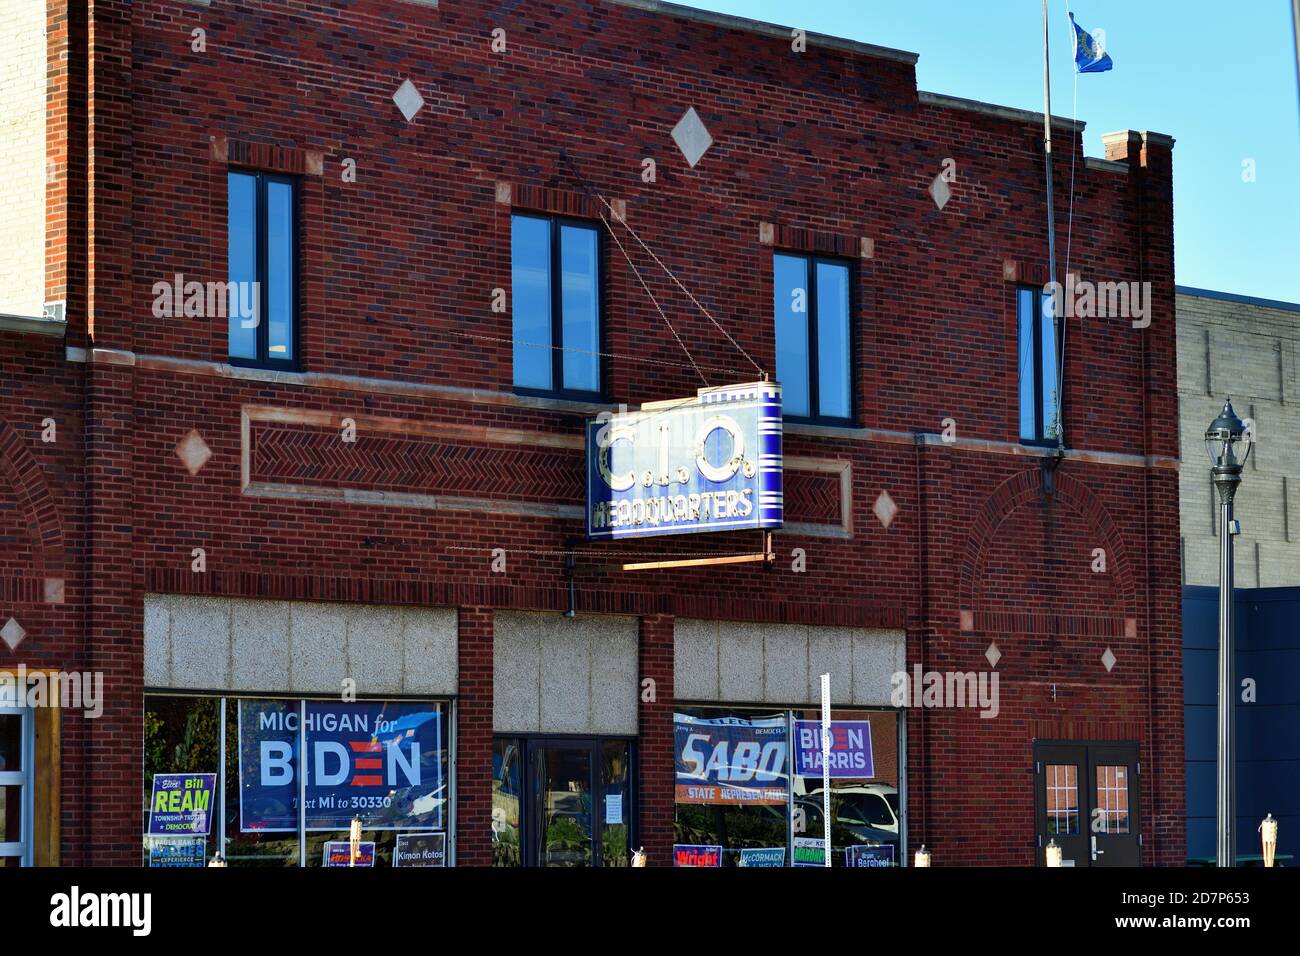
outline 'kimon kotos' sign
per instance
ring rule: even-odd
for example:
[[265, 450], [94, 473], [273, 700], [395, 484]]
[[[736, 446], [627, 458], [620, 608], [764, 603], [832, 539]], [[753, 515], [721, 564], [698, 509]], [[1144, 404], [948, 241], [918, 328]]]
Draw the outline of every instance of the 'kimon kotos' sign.
[[638, 411], [602, 415], [587, 424], [587, 491], [586, 525], [589, 538], [618, 538], [668, 534], [781, 527], [783, 515], [782, 488], [782, 417], [780, 385], [773, 381], [699, 389], [697, 397], [646, 404]]

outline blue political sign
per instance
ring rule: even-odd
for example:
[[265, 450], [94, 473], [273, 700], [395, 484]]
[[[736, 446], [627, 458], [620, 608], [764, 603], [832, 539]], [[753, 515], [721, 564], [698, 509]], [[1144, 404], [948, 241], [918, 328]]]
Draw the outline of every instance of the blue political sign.
[[[306, 706], [306, 746], [309, 757], [306, 776], [305, 818], [306, 830], [347, 831], [353, 818], [360, 816], [365, 830], [442, 829], [446, 793], [443, 712], [441, 703], [390, 702], [308, 702]], [[288, 832], [298, 828], [299, 754], [299, 704], [293, 701], [241, 700], [239, 710], [240, 824], [242, 832]]]
[[758, 718], [700, 718], [675, 712], [674, 717], [675, 744], [676, 802], [681, 803], [724, 805], [781, 804], [787, 803], [787, 723], [784, 717]]
[[879, 845], [854, 845], [846, 847], [846, 866], [851, 867], [893, 867], [895, 863], [895, 847], [891, 844], [881, 844]]
[[606, 539], [685, 533], [780, 527], [783, 519], [782, 488], [782, 425], [781, 386], [773, 381], [700, 389], [695, 397], [644, 404], [638, 411], [602, 415], [586, 424], [587, 474], [586, 530], [589, 538]]
[[210, 833], [212, 816], [215, 811], [214, 798], [216, 775], [211, 773], [169, 773], [153, 775], [148, 825], [145, 835], [151, 837], [205, 836]]
[[[869, 721], [846, 720], [831, 722], [830, 778], [868, 779], [875, 776]], [[822, 732], [820, 720], [796, 720], [795, 774], [799, 776], [822, 777]]]

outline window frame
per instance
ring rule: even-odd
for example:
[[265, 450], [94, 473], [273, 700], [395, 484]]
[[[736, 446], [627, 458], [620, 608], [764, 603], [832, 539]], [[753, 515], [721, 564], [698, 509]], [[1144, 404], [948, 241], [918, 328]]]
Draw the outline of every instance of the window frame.
[[[511, 212], [511, 254], [512, 280], [511, 301], [512, 341], [511, 384], [514, 394], [592, 402], [605, 400], [608, 388], [608, 370], [604, 358], [607, 351], [606, 294], [606, 246], [598, 225], [593, 221], [577, 217], [525, 210]], [[513, 222], [516, 217], [548, 222], [548, 267], [550, 271], [551, 389], [516, 384], [513, 357], [514, 332], [513, 327], [514, 312], [513, 267], [514, 260]], [[563, 294], [561, 237], [563, 225], [588, 229], [596, 233], [596, 275], [597, 371], [598, 386], [596, 391], [567, 388], [564, 384]]]
[[[775, 297], [776, 271], [775, 260], [778, 255], [803, 260], [806, 265], [806, 318], [809, 401], [809, 412], [807, 416], [791, 414], [783, 409], [783, 419], [791, 423], [846, 428], [856, 427], [858, 423], [857, 355], [856, 321], [858, 296], [854, 262], [850, 259], [784, 249], [774, 249], [772, 261], [772, 275], [773, 291]], [[847, 312], [846, 316], [848, 347], [848, 402], [850, 411], [847, 417], [820, 415], [820, 366], [818, 348], [818, 309], [816, 268], [819, 263], [843, 267], [847, 272]], [[774, 310], [772, 318], [775, 337], [776, 314]]]
[[34, 801], [35, 779], [34, 712], [29, 708], [15, 706], [0, 701], [0, 716], [18, 716], [20, 721], [19, 737], [22, 754], [21, 769], [14, 771], [0, 771], [0, 786], [15, 786], [19, 787], [20, 837], [17, 842], [0, 842], [0, 858], [18, 858], [20, 867], [33, 867], [34, 841]]
[[[231, 366], [272, 370], [302, 371], [300, 326], [301, 304], [301, 211], [302, 193], [300, 177], [260, 169], [231, 166], [227, 172], [227, 246], [229, 242], [229, 176], [233, 174], [252, 176], [255, 180], [255, 230], [257, 245], [257, 281], [259, 285], [259, 321], [257, 329], [257, 358], [237, 357], [230, 353], [229, 314], [226, 331], [226, 360]], [[291, 325], [292, 357], [287, 359], [273, 358], [269, 350], [270, 305], [269, 301], [267, 223], [267, 185], [270, 181], [290, 186], [292, 193], [292, 213], [291, 232], [293, 239], [293, 288]], [[229, 258], [227, 253], [226, 282], [230, 281]]]
[[[1043, 369], [1043, 352], [1042, 331], [1044, 299], [1051, 297], [1041, 287], [1021, 284], [1016, 286], [1014, 306], [1016, 329], [1016, 339], [1017, 423], [1016, 430], [1019, 443], [1025, 446], [1055, 448], [1059, 443], [1058, 437], [1046, 435], [1047, 424], [1043, 413], [1046, 385]], [[1031, 327], [1033, 354], [1032, 379], [1035, 427], [1035, 437], [1027, 437], [1021, 433], [1020, 415], [1024, 400], [1024, 383], [1021, 376], [1021, 331], [1022, 327], [1021, 304], [1022, 293], [1028, 292], [1032, 306]], [[1063, 361], [1059, 348], [1060, 332], [1058, 319], [1053, 316], [1055, 361], [1059, 372]], [[1058, 394], [1055, 405], [1058, 432], [1061, 427], [1060, 416], [1060, 398]]]

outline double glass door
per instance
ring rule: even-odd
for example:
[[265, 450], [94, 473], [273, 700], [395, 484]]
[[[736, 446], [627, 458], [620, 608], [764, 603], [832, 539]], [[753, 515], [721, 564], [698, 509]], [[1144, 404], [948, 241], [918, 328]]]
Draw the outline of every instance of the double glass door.
[[622, 738], [497, 737], [494, 746], [493, 821], [494, 864], [554, 867], [629, 866], [632, 843], [632, 742]]
[[1045, 865], [1045, 849], [1052, 840], [1061, 847], [1063, 866], [1140, 866], [1140, 840], [1141, 826], [1137, 744], [1102, 742], [1042, 742], [1034, 744], [1037, 830], [1037, 864]]

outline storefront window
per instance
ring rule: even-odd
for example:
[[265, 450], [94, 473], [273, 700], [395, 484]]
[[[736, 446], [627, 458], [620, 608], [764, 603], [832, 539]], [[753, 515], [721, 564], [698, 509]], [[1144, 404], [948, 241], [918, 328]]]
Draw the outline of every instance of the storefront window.
[[[449, 806], [448, 704], [438, 701], [328, 701], [147, 695], [145, 718], [145, 863], [164, 866], [166, 860], [211, 859], [222, 846], [227, 865], [314, 866], [350, 861], [349, 830], [353, 817], [361, 818], [363, 865], [390, 866], [400, 845], [407, 865], [445, 865]], [[192, 804], [202, 805], [207, 774], [215, 784], [211, 790], [226, 797], [203, 836], [157, 836], [160, 828], [149, 811], [182, 805], [165, 799], [166, 787], [195, 788]], [[304, 736], [309, 757], [303, 802], [299, 758]], [[225, 763], [220, 767], [219, 746], [224, 713]], [[201, 844], [201, 854], [190, 850], [191, 843]], [[298, 727], [305, 710], [305, 735]]]
[[[678, 866], [824, 866], [824, 826], [820, 710], [767, 711], [704, 707], [680, 709], [675, 715], [676, 755], [675, 843]], [[832, 710], [831, 805], [832, 866], [898, 866], [903, 857], [898, 752], [899, 729], [896, 711]]]
[[[832, 866], [848, 865], [850, 852], [854, 857], [854, 865], [898, 865], [902, 857], [901, 822], [898, 782], [897, 714], [891, 711], [832, 710], [833, 740], [831, 772]], [[809, 775], [795, 775], [795, 819], [796, 857], [811, 856], [814, 842], [817, 864], [822, 864], [824, 853], [823, 783], [820, 764], [820, 711], [811, 709], [793, 712], [796, 738], [802, 737], [798, 751], [807, 757]], [[799, 854], [801, 839], [806, 852]]]
[[680, 865], [748, 866], [758, 859], [785, 866], [789, 863], [790, 816], [788, 714], [784, 712], [762, 714], [704, 708], [677, 711], [674, 715], [676, 757], [675, 834], [677, 861]]

